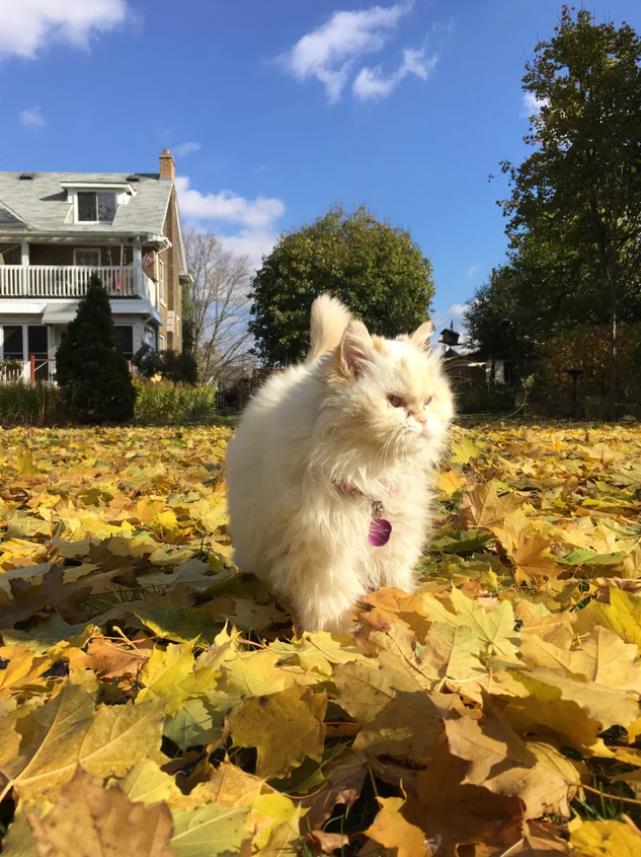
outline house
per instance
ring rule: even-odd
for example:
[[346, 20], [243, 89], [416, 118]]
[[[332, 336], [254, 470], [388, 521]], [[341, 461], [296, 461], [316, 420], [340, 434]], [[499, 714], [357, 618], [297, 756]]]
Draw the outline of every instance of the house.
[[46, 380], [55, 377], [55, 354], [69, 321], [73, 319], [92, 273], [97, 272], [109, 295], [118, 341], [123, 353], [130, 359], [145, 342], [156, 349], [181, 350], [181, 301], [183, 281], [188, 280], [176, 195], [174, 159], [166, 148], [161, 154], [159, 173], [110, 173], [0, 172], [0, 360], [10, 361], [24, 380]]

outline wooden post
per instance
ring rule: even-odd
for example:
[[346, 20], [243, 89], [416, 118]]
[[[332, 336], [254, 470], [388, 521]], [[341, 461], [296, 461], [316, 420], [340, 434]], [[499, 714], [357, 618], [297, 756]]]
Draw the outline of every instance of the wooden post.
[[31, 385], [35, 385], [36, 379], [36, 356], [34, 352], [29, 355], [30, 373], [30, 381]]

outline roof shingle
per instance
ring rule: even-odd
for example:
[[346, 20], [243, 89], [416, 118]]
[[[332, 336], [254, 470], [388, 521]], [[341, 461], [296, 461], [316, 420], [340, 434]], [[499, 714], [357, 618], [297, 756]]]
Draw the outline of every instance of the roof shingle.
[[[20, 179], [21, 172], [0, 172], [0, 224], [19, 226], [22, 219], [28, 229], [36, 232], [69, 233], [161, 233], [172, 186], [171, 180], [159, 178], [158, 174], [138, 173], [61, 173], [51, 172], [33, 173], [31, 179]], [[126, 205], [119, 205], [113, 223], [88, 224], [74, 223], [71, 210], [63, 184], [81, 182], [89, 187], [107, 183], [130, 184], [136, 193]], [[13, 214], [13, 220], [5, 219]]]

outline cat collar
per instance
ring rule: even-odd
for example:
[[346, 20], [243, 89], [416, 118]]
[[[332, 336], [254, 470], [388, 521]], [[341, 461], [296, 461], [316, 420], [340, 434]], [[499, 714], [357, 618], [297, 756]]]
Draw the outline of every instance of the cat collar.
[[371, 519], [368, 531], [368, 543], [374, 547], [381, 547], [387, 543], [391, 537], [392, 525], [384, 516], [385, 509], [382, 501], [373, 498], [363, 492], [358, 488], [350, 483], [345, 481], [334, 481], [333, 483], [339, 493], [346, 495], [365, 497], [370, 503], [371, 513]]

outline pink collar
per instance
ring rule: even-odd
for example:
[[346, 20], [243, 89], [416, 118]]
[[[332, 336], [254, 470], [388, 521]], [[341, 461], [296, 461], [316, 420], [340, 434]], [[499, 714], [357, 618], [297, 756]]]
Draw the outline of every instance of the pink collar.
[[375, 547], [380, 547], [386, 544], [390, 540], [392, 529], [392, 525], [384, 516], [385, 509], [382, 501], [373, 498], [367, 495], [354, 485], [346, 481], [334, 482], [333, 483], [339, 493], [348, 496], [356, 496], [365, 498], [370, 502], [371, 508], [371, 519], [368, 532], [368, 540], [369, 544]]

